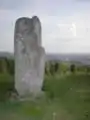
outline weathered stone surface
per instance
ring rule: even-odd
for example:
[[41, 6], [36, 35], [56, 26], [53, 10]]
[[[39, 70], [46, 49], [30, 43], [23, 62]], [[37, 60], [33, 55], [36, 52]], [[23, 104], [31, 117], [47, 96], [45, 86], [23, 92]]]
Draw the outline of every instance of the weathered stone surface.
[[15, 86], [18, 92], [21, 96], [28, 95], [32, 93], [32, 94], [36, 94], [40, 92], [41, 90], [42, 85], [43, 81], [44, 74], [45, 58], [45, 52], [43, 47], [41, 47], [41, 25], [39, 19], [35, 16], [31, 18], [33, 19], [22, 17], [24, 18], [20, 18], [16, 21], [15, 30], [14, 42], [15, 60]]

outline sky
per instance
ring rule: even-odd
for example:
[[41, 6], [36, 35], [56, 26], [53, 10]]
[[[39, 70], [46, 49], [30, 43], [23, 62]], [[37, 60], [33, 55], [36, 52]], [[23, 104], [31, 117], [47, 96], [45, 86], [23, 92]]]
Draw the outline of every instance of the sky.
[[42, 45], [47, 53], [90, 53], [90, 4], [89, 0], [0, 0], [0, 51], [14, 52], [14, 32], [15, 22], [18, 18], [23, 17], [30, 17], [30, 18], [35, 15], [38, 16], [41, 22], [42, 30]]

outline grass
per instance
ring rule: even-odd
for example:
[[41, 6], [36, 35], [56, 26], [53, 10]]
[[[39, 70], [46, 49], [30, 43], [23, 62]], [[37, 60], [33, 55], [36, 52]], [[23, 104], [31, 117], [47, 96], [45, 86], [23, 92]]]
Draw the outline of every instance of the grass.
[[13, 76], [11, 76], [8, 74], [0, 74], [0, 100], [2, 100], [2, 101], [6, 99], [8, 95], [7, 93], [11, 90], [13, 90], [14, 86], [14, 83]]
[[70, 75], [59, 76], [61, 75], [56, 76], [58, 75], [51, 77], [53, 76], [46, 76], [43, 88], [46, 94], [46, 98], [41, 98], [34, 101], [28, 101], [18, 102], [20, 101], [12, 102], [8, 101], [0, 103], [0, 120], [39, 120], [90, 120], [90, 75], [82, 74], [68, 74]]

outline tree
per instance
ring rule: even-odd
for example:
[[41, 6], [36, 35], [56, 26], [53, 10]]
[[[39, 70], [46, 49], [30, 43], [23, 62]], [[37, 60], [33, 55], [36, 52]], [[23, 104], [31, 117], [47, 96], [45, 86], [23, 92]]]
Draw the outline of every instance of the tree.
[[55, 63], [55, 67], [54, 70], [55, 68], [55, 73], [58, 71], [59, 67], [59, 66], [58, 62]]
[[75, 65], [73, 64], [71, 64], [70, 69], [70, 70], [73, 74], [75, 71]]
[[6, 60], [7, 69], [9, 74], [14, 75], [14, 60], [10, 59], [7, 59], [6, 57], [5, 62]]

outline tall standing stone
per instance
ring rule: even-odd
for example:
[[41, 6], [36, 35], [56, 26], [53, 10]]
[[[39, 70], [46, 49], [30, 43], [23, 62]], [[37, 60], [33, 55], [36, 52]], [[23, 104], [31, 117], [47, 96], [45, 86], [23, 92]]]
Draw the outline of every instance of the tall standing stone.
[[20, 18], [16, 21], [15, 28], [14, 45], [15, 64], [15, 87], [18, 92], [20, 96], [25, 96], [31, 94], [37, 94], [41, 92], [41, 90], [43, 82], [44, 76], [45, 58], [45, 51], [43, 47], [41, 45], [41, 24], [38, 18], [38, 17], [35, 16], [30, 19], [31, 18], [25, 18], [27, 17]]

